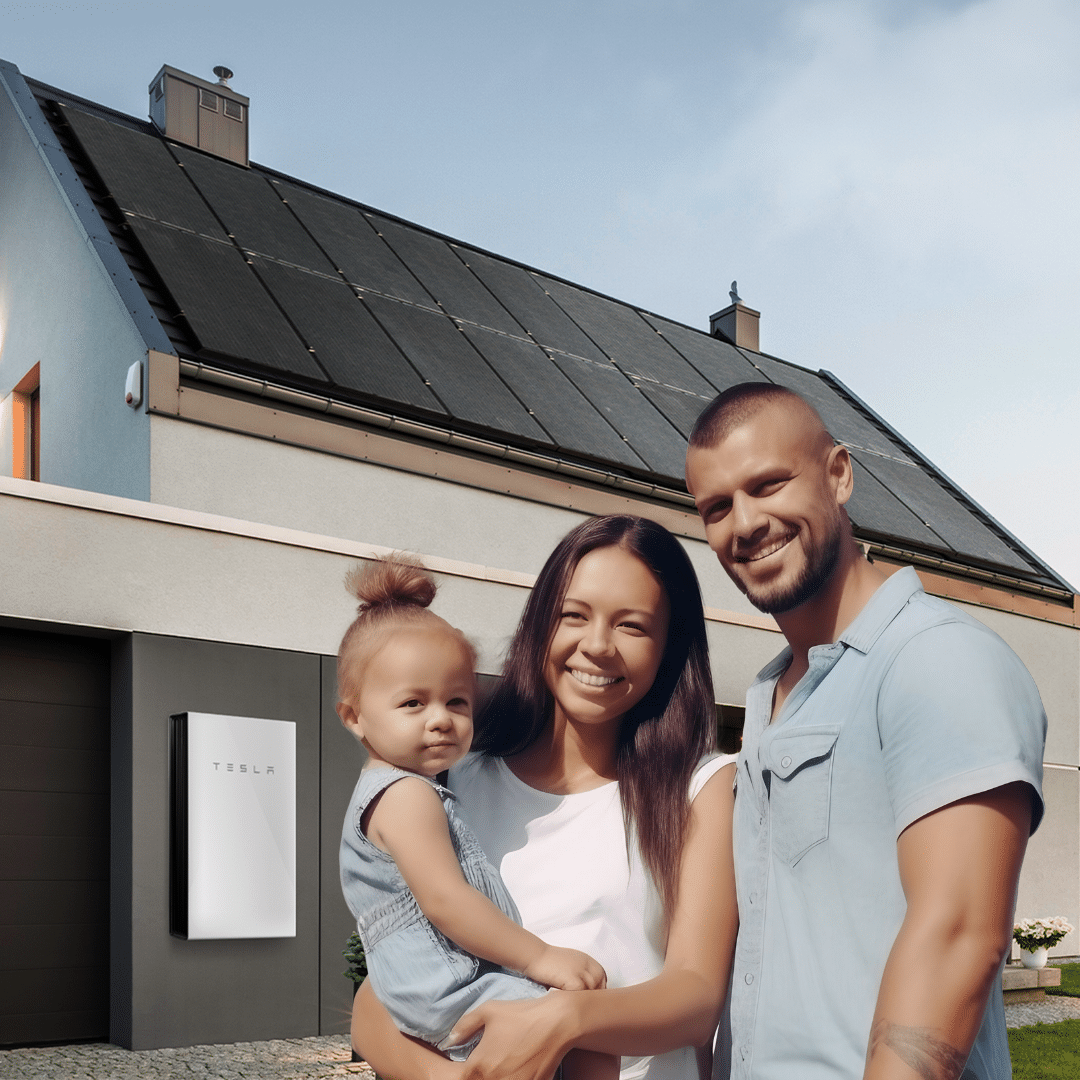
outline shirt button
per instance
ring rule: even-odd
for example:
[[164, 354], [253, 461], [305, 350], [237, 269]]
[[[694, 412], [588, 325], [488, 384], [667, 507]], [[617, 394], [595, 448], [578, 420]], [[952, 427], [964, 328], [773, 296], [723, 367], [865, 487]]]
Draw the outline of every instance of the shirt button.
[[753, 973], [747, 972], [744, 977], [744, 981], [748, 986], [752, 984], [754, 980]]
[[790, 756], [785, 756], [781, 761], [781, 767], [787, 769], [791, 764], [792, 760]]

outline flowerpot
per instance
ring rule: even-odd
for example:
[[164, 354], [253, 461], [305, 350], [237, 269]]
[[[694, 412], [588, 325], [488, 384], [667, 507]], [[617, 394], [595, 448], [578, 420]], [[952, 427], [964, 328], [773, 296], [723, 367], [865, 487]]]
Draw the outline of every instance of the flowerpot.
[[1031, 951], [1029, 951], [1021, 947], [1020, 954], [1022, 965], [1026, 968], [1036, 969], [1045, 967], [1047, 962], [1048, 947], [1044, 946]]

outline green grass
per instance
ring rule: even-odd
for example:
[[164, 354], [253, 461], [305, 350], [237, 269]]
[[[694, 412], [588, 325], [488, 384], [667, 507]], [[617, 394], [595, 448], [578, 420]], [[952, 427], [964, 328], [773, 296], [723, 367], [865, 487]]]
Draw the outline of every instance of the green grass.
[[1058, 1023], [1035, 1025], [1009, 1029], [1008, 1035], [1014, 1080], [1076, 1080], [1080, 1075], [1080, 1020], [1069, 1020]]
[[1060, 969], [1062, 973], [1062, 981], [1060, 987], [1047, 988], [1047, 995], [1080, 997], [1080, 963], [1060, 964]]

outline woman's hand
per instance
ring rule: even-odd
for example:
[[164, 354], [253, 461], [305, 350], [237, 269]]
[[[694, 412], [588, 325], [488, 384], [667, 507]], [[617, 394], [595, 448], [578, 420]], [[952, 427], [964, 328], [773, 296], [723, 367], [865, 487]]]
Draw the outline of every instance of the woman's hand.
[[463, 1080], [551, 1080], [559, 1063], [571, 1047], [575, 1036], [573, 999], [586, 996], [589, 991], [567, 992], [552, 990], [542, 998], [511, 1002], [489, 1001], [465, 1015], [457, 1024], [451, 1037], [455, 1043], [466, 1041], [483, 1027], [483, 1038], [464, 1064]]

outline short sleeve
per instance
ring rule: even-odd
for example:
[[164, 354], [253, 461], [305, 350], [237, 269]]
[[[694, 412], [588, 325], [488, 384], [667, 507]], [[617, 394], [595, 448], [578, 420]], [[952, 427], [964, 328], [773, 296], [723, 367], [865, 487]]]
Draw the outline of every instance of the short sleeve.
[[893, 807], [897, 835], [922, 816], [958, 800], [1017, 781], [1027, 782], [1032, 790], [1032, 833], [1043, 814], [1041, 787], [1046, 718], [1036, 686], [1019, 658], [996, 634], [980, 625], [957, 620], [936, 624], [921, 631], [902, 646], [882, 682], [878, 705], [878, 724], [887, 783]]
[[700, 761], [691, 777], [687, 800], [692, 803], [707, 782], [724, 766], [737, 761], [737, 755], [716, 753], [705, 757]]

